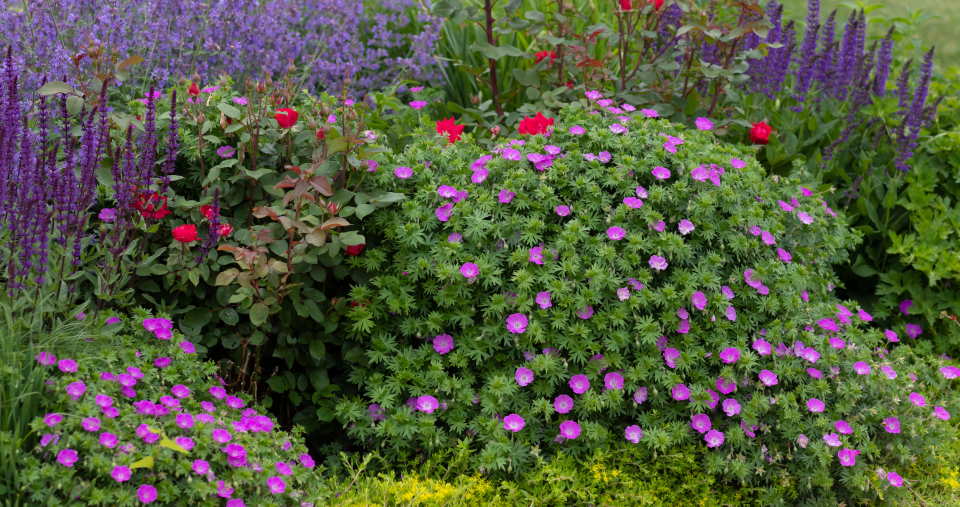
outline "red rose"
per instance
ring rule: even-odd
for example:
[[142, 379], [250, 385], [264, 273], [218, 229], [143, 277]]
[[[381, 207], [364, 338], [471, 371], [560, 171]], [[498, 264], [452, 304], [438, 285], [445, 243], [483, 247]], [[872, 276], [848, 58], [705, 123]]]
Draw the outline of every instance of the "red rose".
[[632, 9], [631, 1], [629, 0], [619, 0], [619, 2], [621, 10], [627, 11]]
[[535, 63], [540, 63], [544, 59], [549, 57], [551, 65], [555, 59], [556, 59], [557, 55], [555, 51], [541, 51], [536, 53], [535, 54]]
[[653, 4], [655, 8], [655, 10], [659, 10], [663, 5], [664, 4], [664, 0], [648, 0], [648, 3]]
[[189, 243], [198, 240], [199, 238], [196, 225], [190, 224], [186, 224], [173, 228], [172, 233], [173, 239], [182, 243]]
[[518, 129], [520, 134], [527, 134], [531, 135], [544, 134], [548, 133], [548, 128], [554, 124], [554, 119], [543, 116], [543, 114], [538, 112], [535, 116], [521, 119]]
[[365, 244], [360, 244], [356, 245], [351, 245], [346, 247], [345, 251], [346, 255], [351, 256], [356, 256], [360, 254], [365, 249]]
[[153, 193], [144, 193], [139, 196], [137, 201], [133, 206], [136, 210], [140, 212], [143, 217], [149, 219], [161, 219], [170, 214], [170, 211], [167, 206], [167, 197], [155, 192]]
[[295, 110], [287, 108], [278, 109], [274, 117], [281, 128], [288, 129], [295, 125], [299, 116]]
[[566, 87], [569, 89], [573, 89], [574, 87], [575, 86], [573, 81], [571, 80], [570, 80], [566, 83]]
[[200, 90], [199, 86], [195, 83], [191, 83], [188, 89], [188, 94], [192, 96], [197, 96], [200, 94]]
[[214, 210], [213, 206], [209, 205], [202, 205], [200, 208], [200, 212], [202, 216], [203, 216], [209, 220], [213, 220], [217, 215], [216, 211]]
[[753, 123], [751, 128], [748, 132], [748, 139], [754, 144], [760, 144], [764, 145], [768, 144], [769, 138], [773, 130], [771, 126], [762, 121], [760, 122]]
[[447, 135], [449, 143], [452, 144], [459, 140], [465, 126], [463, 125], [457, 125], [454, 117], [449, 117], [451, 118], [436, 121], [436, 133], [443, 135]]
[[324, 140], [326, 135], [325, 130], [324, 128], [319, 128], [316, 132], [315, 136], [318, 141], [320, 140]]
[[233, 227], [229, 223], [225, 223], [219, 225], [217, 229], [217, 237], [226, 237], [230, 235], [233, 231]]

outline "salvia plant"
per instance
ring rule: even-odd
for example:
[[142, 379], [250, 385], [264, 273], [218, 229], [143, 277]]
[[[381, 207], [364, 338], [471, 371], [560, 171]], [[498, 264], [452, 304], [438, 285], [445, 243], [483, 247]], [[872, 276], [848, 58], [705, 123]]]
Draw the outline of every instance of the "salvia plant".
[[345, 87], [359, 95], [390, 83], [402, 75], [425, 80], [436, 73], [433, 50], [439, 29], [439, 19], [432, 17], [423, 4], [409, 0], [392, 0], [372, 2], [335, 0], [230, 0], [214, 3], [194, 0], [131, 2], [115, 0], [105, 2], [61, 1], [22, 2], [11, 0], [0, 3], [0, 45], [15, 45], [21, 52], [20, 63], [33, 72], [25, 85], [31, 88], [39, 87], [39, 76], [80, 78], [93, 60], [122, 60], [134, 54], [149, 58], [146, 83], [167, 84], [196, 73], [211, 79], [224, 72], [234, 77], [284, 74], [292, 63], [301, 68], [303, 83], [337, 91]]
[[948, 422], [958, 401], [947, 385], [958, 377], [958, 368], [916, 355], [896, 342], [915, 338], [917, 327], [885, 334], [869, 328], [870, 312], [834, 297], [832, 264], [843, 260], [858, 237], [818, 194], [790, 178], [766, 179], [751, 151], [719, 142], [706, 117], [691, 131], [659, 118], [657, 110], [640, 109], [588, 91], [587, 100], [569, 105], [554, 119], [541, 114], [521, 120], [516, 135], [485, 151], [446, 122], [438, 122], [439, 139], [427, 137], [390, 161], [378, 182], [411, 197], [372, 219], [383, 238], [351, 263], [372, 273], [369, 283], [352, 290], [352, 335], [367, 351], [350, 373], [359, 393], [344, 398], [337, 411], [350, 436], [399, 460], [465, 443], [479, 450], [475, 469], [518, 473], [544, 454], [588, 455], [593, 449], [638, 446], [660, 453], [694, 442], [708, 450], [705, 471], [766, 488], [771, 502], [807, 498], [905, 498], [901, 487], [921, 479], [929, 448], [950, 439]]
[[96, 343], [112, 352], [80, 361], [41, 350], [35, 360], [49, 372], [44, 405], [49, 411], [32, 423], [40, 439], [21, 477], [21, 494], [38, 504], [52, 505], [81, 499], [89, 505], [193, 504], [260, 505], [311, 505], [314, 493], [305, 488], [316, 481], [315, 462], [303, 445], [298, 434], [280, 431], [273, 419], [225, 389], [214, 373], [214, 364], [197, 359], [195, 345], [173, 331], [173, 321], [139, 312], [128, 318], [113, 317], [105, 323], [110, 332], [98, 338], [109, 343]]

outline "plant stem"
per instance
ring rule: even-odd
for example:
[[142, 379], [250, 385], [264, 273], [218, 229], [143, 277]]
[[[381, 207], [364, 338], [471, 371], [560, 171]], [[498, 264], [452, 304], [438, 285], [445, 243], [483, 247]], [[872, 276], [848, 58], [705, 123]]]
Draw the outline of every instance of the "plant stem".
[[[496, 60], [492, 58], [488, 58], [492, 99], [498, 117], [503, 118], [503, 110], [499, 100], [499, 95], [497, 73], [497, 68]], [[493, 28], [494, 20], [492, 12], [493, 8], [493, 0], [484, 0], [485, 22], [485, 29], [488, 45], [493, 46], [497, 45], [493, 34]]]

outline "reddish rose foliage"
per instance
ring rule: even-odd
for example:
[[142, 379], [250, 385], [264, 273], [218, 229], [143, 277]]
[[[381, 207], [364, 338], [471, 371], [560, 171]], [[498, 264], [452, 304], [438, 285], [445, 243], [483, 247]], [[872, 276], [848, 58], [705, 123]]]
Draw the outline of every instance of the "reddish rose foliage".
[[761, 121], [752, 124], [752, 126], [748, 133], [748, 136], [751, 143], [764, 145], [768, 144], [769, 138], [773, 130], [771, 126], [766, 123]]
[[527, 134], [531, 135], [544, 134], [548, 132], [549, 127], [553, 126], [554, 122], [554, 118], [546, 118], [543, 114], [538, 112], [536, 116], [524, 118], [521, 120], [518, 128], [519, 134]]
[[460, 138], [465, 126], [463, 125], [457, 125], [454, 117], [449, 117], [451, 118], [436, 121], [436, 130], [438, 134], [447, 135], [450, 144], [457, 142]]

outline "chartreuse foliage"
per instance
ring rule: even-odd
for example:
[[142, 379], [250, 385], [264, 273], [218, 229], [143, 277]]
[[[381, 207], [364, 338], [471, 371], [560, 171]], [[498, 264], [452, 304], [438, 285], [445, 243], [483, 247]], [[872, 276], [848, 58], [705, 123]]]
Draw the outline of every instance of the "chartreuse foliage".
[[383, 240], [352, 262], [374, 274], [368, 284], [353, 289], [352, 333], [367, 351], [350, 373], [360, 395], [345, 398], [336, 410], [351, 436], [397, 461], [467, 443], [479, 453], [470, 468], [512, 475], [529, 470], [539, 456], [561, 454], [581, 460], [599, 449], [615, 450], [632, 446], [657, 454], [692, 445], [703, 446], [702, 471], [767, 490], [767, 502], [793, 502], [802, 499], [899, 498], [898, 475], [911, 486], [935, 460], [929, 449], [952, 440], [947, 421], [958, 400], [945, 388], [956, 371], [892, 346], [881, 333], [864, 327], [872, 316], [843, 305], [832, 294], [832, 263], [841, 262], [858, 238], [818, 196], [789, 179], [766, 178], [749, 151], [718, 143], [711, 132], [688, 130], [627, 106], [597, 113], [582, 103], [566, 107], [555, 121], [552, 134], [504, 142], [488, 152], [464, 139], [456, 144], [426, 135], [377, 174], [381, 187], [410, 195], [406, 201], [372, 219]]

